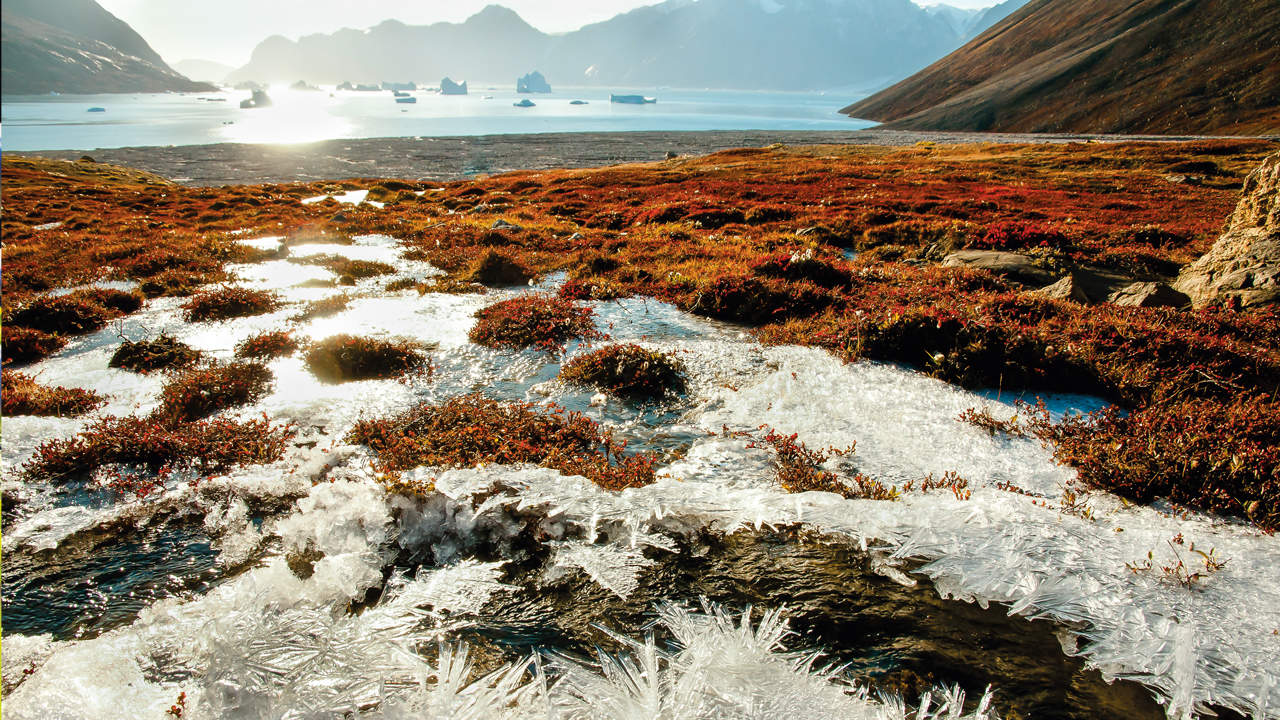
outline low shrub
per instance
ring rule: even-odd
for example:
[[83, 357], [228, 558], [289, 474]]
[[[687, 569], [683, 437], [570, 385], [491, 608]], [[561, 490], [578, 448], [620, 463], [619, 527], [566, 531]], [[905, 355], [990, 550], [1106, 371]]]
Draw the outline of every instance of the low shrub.
[[5, 364], [27, 364], [41, 359], [62, 349], [67, 343], [67, 339], [59, 335], [53, 335], [34, 329], [14, 326], [6, 323], [0, 331], [1, 343], [0, 350]]
[[300, 343], [295, 339], [290, 331], [269, 331], [248, 338], [238, 344], [235, 349], [235, 357], [243, 359], [267, 359], [291, 355], [300, 347]]
[[763, 256], [753, 263], [751, 268], [753, 275], [800, 281], [806, 280], [824, 288], [848, 288], [851, 284], [851, 274], [828, 261], [814, 257], [814, 253], [810, 250], [805, 252], [787, 253], [779, 253]]
[[969, 247], [998, 250], [1022, 250], [1036, 248], [1045, 248], [1063, 250], [1070, 249], [1072, 244], [1069, 238], [1058, 230], [1036, 223], [998, 222], [988, 226], [985, 233], [969, 243]]
[[290, 321], [301, 322], [317, 318], [333, 316], [342, 312], [348, 308], [352, 298], [348, 295], [343, 293], [307, 303], [303, 310], [291, 317]]
[[419, 466], [470, 467], [482, 463], [509, 464], [530, 463], [559, 470], [567, 475], [580, 475], [611, 491], [653, 483], [654, 454], [626, 455], [624, 444], [614, 440], [611, 433], [577, 412], [541, 412], [531, 403], [503, 403], [474, 394], [453, 398], [440, 405], [425, 404], [394, 417], [358, 421], [345, 441], [367, 445], [376, 452], [383, 471], [393, 473]]
[[102, 288], [88, 288], [71, 293], [67, 296], [88, 301], [104, 307], [117, 315], [126, 315], [138, 311], [143, 306], [145, 299], [141, 293]]
[[167, 297], [188, 296], [194, 294], [211, 280], [211, 276], [203, 273], [180, 270], [166, 270], [140, 282], [139, 289], [147, 297]]
[[378, 261], [352, 259], [337, 255], [325, 255], [321, 256], [307, 256], [296, 258], [290, 258], [291, 262], [303, 264], [319, 265], [328, 269], [338, 275], [340, 284], [350, 285], [359, 279], [393, 274], [397, 271], [394, 266]]
[[719, 319], [758, 325], [812, 315], [830, 306], [835, 301], [830, 294], [812, 284], [761, 279], [750, 276], [720, 276], [703, 285], [685, 308], [690, 312]]
[[225, 286], [220, 288], [195, 294], [182, 307], [185, 312], [184, 318], [189, 322], [216, 321], [263, 314], [276, 310], [280, 304], [278, 296], [272, 292], [239, 287]]
[[575, 358], [560, 370], [560, 379], [568, 383], [591, 386], [624, 397], [651, 399], [680, 392], [685, 388], [684, 366], [671, 354], [650, 350], [635, 344], [624, 344], [605, 347]]
[[339, 334], [312, 344], [306, 351], [305, 362], [316, 376], [325, 382], [340, 382], [358, 380], [394, 378], [427, 368], [428, 359], [419, 344], [405, 340], [388, 340]]
[[272, 462], [282, 457], [288, 441], [295, 435], [291, 426], [273, 426], [266, 418], [243, 421], [216, 419], [177, 424], [165, 423], [154, 417], [124, 416], [99, 419], [73, 438], [48, 441], [38, 446], [33, 457], [21, 470], [25, 478], [36, 480], [68, 480], [113, 465], [154, 474], [161, 478], [176, 466], [187, 465], [204, 472], [221, 472], [236, 466]]
[[750, 446], [769, 446], [774, 454], [773, 462], [775, 479], [787, 492], [796, 493], [811, 491], [830, 492], [851, 499], [894, 500], [898, 497], [897, 491], [859, 473], [841, 476], [822, 467], [833, 456], [841, 456], [853, 453], [855, 449], [852, 445], [843, 449], [830, 448], [825, 452], [813, 450], [797, 440], [797, 434], [783, 435], [770, 428], [764, 428], [764, 434], [757, 440], [753, 440]]
[[465, 282], [475, 283], [488, 286], [515, 285], [525, 284], [532, 276], [529, 270], [522, 264], [502, 253], [492, 249], [488, 249], [480, 256], [460, 279]]
[[192, 367], [201, 357], [201, 353], [170, 335], [163, 333], [155, 339], [136, 341], [125, 340], [113, 354], [108, 363], [109, 367], [130, 370], [144, 373], [155, 370], [168, 368], [177, 369]]
[[562, 350], [566, 341], [574, 338], [586, 340], [603, 338], [602, 334], [596, 330], [592, 321], [593, 312], [590, 308], [579, 306], [569, 300], [546, 294], [528, 294], [489, 305], [476, 313], [476, 323], [468, 334], [472, 342], [488, 347], [517, 349], [534, 348], [550, 352]]
[[157, 417], [169, 422], [187, 422], [202, 419], [222, 410], [254, 402], [265, 396], [271, 389], [273, 378], [271, 371], [261, 364], [241, 362], [185, 370], [170, 377], [161, 391], [161, 403], [156, 412]]
[[74, 417], [95, 409], [105, 403], [105, 399], [92, 391], [79, 388], [53, 387], [41, 385], [32, 377], [15, 371], [4, 370], [0, 377], [2, 404], [0, 411], [5, 416], [26, 415], [43, 416]]
[[1165, 497], [1178, 504], [1245, 517], [1266, 530], [1280, 530], [1280, 402], [1264, 396], [1236, 398], [1226, 401], [1192, 399], [1152, 405], [1126, 414], [1113, 407], [1084, 416], [1068, 416], [1056, 425], [1050, 424], [1045, 412], [1031, 422], [1034, 432], [1052, 443], [1057, 459], [1078, 469], [1082, 482], [1142, 503]]
[[75, 335], [89, 333], [105, 327], [108, 321], [119, 314], [90, 299], [73, 294], [58, 296], [42, 296], [12, 312], [7, 319], [6, 324], [33, 329], [52, 334]]

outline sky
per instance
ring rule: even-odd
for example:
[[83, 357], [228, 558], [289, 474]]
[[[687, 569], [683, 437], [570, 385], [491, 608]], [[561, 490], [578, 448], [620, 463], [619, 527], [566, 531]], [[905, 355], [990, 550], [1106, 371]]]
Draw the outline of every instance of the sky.
[[[293, 38], [312, 33], [328, 33], [346, 27], [365, 29], [389, 18], [411, 24], [427, 24], [440, 21], [460, 22], [494, 1], [515, 11], [527, 22], [544, 32], [565, 32], [640, 6], [654, 4], [657, 0], [361, 0], [220, 0], [216, 3], [175, 0], [97, 0], [102, 6], [132, 26], [169, 63], [187, 59], [211, 60], [236, 67], [247, 63], [253, 48], [267, 36], [278, 34]], [[947, 0], [947, 4], [963, 7], [988, 7], [997, 0]], [[938, 0], [917, 0], [922, 5], [937, 4]]]

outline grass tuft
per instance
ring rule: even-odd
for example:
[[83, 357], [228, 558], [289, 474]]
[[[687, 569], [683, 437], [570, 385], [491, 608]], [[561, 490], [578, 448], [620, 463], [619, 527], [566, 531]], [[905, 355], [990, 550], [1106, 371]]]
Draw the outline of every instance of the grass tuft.
[[163, 333], [155, 339], [136, 341], [126, 340], [115, 350], [107, 366], [144, 373], [161, 369], [179, 369], [191, 367], [201, 358], [201, 353], [170, 335]]
[[227, 286], [213, 290], [200, 292], [194, 295], [182, 306], [185, 312], [184, 318], [189, 322], [214, 321], [265, 314], [278, 308], [280, 304], [278, 296], [272, 292], [238, 287]]
[[2, 404], [0, 411], [5, 416], [29, 415], [38, 416], [74, 417], [92, 411], [105, 403], [106, 399], [95, 393], [85, 389], [41, 385], [32, 377], [15, 371], [4, 370], [0, 377]]
[[545, 294], [528, 294], [490, 304], [476, 313], [476, 323], [469, 333], [469, 339], [476, 344], [494, 348], [522, 349], [533, 348], [550, 352], [559, 352], [569, 339], [598, 340], [604, 336], [596, 330], [592, 321], [593, 312], [590, 308], [579, 306], [572, 301]]
[[635, 344], [623, 344], [605, 347], [575, 358], [563, 366], [558, 377], [567, 383], [590, 386], [623, 397], [645, 399], [657, 399], [683, 391], [685, 385], [684, 366], [673, 354], [650, 350]]
[[341, 382], [359, 380], [395, 378], [411, 373], [429, 369], [427, 357], [421, 345], [412, 341], [395, 339], [388, 340], [340, 334], [312, 344], [305, 353], [305, 362], [316, 376], [325, 382]]
[[558, 470], [566, 474], [584, 476], [603, 488], [615, 490], [646, 485], [654, 481], [653, 465], [657, 456], [650, 454], [626, 455], [624, 444], [614, 440], [612, 434], [581, 414], [556, 410], [541, 412], [531, 403], [503, 403], [475, 394], [454, 398], [440, 405], [424, 404], [396, 416], [357, 422], [346, 441], [366, 445], [378, 453], [378, 461], [384, 471], [394, 473], [420, 466], [469, 467], [484, 463], [507, 464], [529, 463]]

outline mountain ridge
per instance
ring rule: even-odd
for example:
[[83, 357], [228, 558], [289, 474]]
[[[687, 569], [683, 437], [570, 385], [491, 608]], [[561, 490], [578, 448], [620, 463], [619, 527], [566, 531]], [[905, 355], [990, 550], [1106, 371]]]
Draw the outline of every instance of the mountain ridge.
[[3, 63], [0, 74], [4, 94], [148, 92], [213, 90], [213, 86], [192, 81], [171, 69], [135, 30], [92, 0], [6, 0], [0, 8], [0, 42], [3, 47]]
[[1280, 4], [1270, 0], [1136, 0], [1120, 4], [1106, 0], [1081, 0], [1072, 3], [1033, 0], [961, 48], [910, 78], [840, 110], [853, 117], [884, 122], [888, 128], [1017, 132], [1176, 134], [1280, 134]]
[[669, 86], [807, 90], [840, 87], [879, 87], [924, 66], [962, 43], [964, 38], [945, 20], [907, 0], [762, 0], [748, 4], [737, 0], [671, 0], [657, 5], [643, 6], [567, 33], [547, 34], [532, 27], [513, 10], [492, 4], [463, 22], [414, 26], [384, 22], [365, 30], [347, 29], [290, 40], [277, 34], [256, 46], [249, 63], [229, 75], [229, 80], [330, 83], [346, 80], [378, 81], [409, 74], [418, 79], [465, 77], [484, 82], [499, 82], [538, 69], [555, 85]]

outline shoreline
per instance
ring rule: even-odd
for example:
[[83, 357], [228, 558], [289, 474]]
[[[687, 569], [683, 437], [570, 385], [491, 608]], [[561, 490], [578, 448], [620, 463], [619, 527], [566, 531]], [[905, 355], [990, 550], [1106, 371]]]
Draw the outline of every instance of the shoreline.
[[[1210, 138], [1198, 136], [1157, 136], [946, 132], [870, 129], [843, 131], [647, 131], [344, 139], [294, 145], [224, 143], [182, 146], [145, 146], [88, 150], [10, 151], [5, 155], [75, 160], [87, 155], [97, 161], [149, 171], [185, 185], [196, 186], [319, 181], [352, 178], [388, 178], [447, 181], [521, 170], [598, 167], [623, 163], [661, 161], [670, 152], [679, 155], [703, 155], [727, 149], [774, 145], [815, 145], [834, 144], [908, 146], [923, 142], [947, 144], [995, 142], [1011, 143], [1120, 142], [1124, 141], [1177, 142]], [[1279, 143], [1280, 138], [1262, 138]]]

